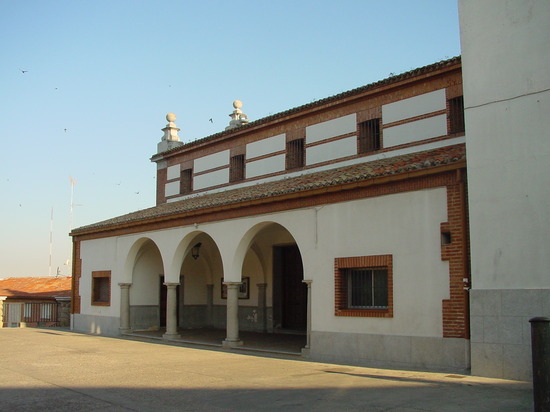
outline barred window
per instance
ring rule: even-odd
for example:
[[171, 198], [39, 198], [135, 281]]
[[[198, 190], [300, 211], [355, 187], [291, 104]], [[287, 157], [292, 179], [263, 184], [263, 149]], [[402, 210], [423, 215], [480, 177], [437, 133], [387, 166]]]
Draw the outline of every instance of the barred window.
[[181, 171], [180, 178], [180, 194], [186, 194], [191, 193], [193, 189], [192, 174], [192, 169], [186, 169]]
[[386, 268], [353, 268], [351, 269], [343, 269], [345, 272], [344, 278], [346, 279], [347, 287], [347, 305], [349, 309], [387, 309], [388, 305], [388, 273]]
[[358, 141], [359, 145], [358, 149], [359, 153], [366, 153], [379, 150], [381, 149], [380, 118], [375, 118], [370, 120], [362, 122], [358, 124], [359, 134]]
[[393, 318], [393, 255], [373, 255], [369, 256], [341, 257], [335, 259], [335, 316], [371, 317]]
[[230, 158], [230, 182], [233, 182], [243, 180], [245, 177], [245, 162], [244, 155], [237, 155]]
[[459, 96], [449, 100], [449, 134], [462, 133], [465, 131], [464, 112], [464, 105], [463, 96]]
[[286, 148], [286, 168], [287, 170], [299, 168], [304, 166], [305, 162], [304, 139], [297, 139], [291, 141], [287, 143]]

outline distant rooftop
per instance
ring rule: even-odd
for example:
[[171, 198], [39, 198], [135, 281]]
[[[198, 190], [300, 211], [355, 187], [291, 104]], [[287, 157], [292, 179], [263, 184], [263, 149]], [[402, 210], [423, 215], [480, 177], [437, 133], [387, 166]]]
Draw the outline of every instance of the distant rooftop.
[[71, 297], [71, 277], [13, 277], [9, 278], [0, 279], [0, 296], [28, 298], [42, 298]]

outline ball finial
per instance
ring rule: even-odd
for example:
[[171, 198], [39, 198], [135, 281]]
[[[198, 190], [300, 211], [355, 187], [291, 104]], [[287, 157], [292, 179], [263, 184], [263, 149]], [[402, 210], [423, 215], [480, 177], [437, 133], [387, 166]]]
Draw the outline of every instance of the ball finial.
[[173, 113], [168, 113], [166, 116], [166, 120], [169, 122], [174, 122], [176, 119], [176, 115]]
[[243, 104], [242, 101], [238, 100], [235, 100], [233, 103], [233, 105], [235, 109], [239, 109], [241, 108]]

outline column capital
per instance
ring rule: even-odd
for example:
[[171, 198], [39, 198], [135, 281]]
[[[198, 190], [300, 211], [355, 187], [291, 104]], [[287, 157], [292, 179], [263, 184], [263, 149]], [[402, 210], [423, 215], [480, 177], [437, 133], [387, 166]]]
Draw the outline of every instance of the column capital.
[[306, 284], [308, 288], [312, 286], [311, 285], [313, 281], [314, 280], [301, 280], [303, 281], [301, 282]]
[[227, 286], [229, 288], [236, 288], [238, 287], [243, 283], [241, 282], [227, 281], [229, 282], [223, 282], [223, 284]]
[[167, 282], [162, 284], [166, 286], [169, 288], [174, 288], [180, 285], [180, 283], [178, 282]]
[[257, 286], [259, 288], [263, 288], [267, 287], [267, 283], [258, 283]]
[[128, 288], [132, 286], [132, 283], [128, 283], [120, 282], [122, 283], [118, 283], [119, 287], [124, 288]]

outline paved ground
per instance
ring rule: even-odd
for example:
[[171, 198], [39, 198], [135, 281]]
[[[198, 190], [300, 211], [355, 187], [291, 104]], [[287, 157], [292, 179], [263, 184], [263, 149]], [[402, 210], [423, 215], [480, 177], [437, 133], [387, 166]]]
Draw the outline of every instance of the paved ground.
[[280, 358], [241, 354], [215, 348], [202, 349], [87, 335], [56, 329], [0, 329], [0, 411], [7, 411], [297, 411], [532, 411], [532, 391], [529, 383], [436, 373], [414, 372], [346, 366]]

